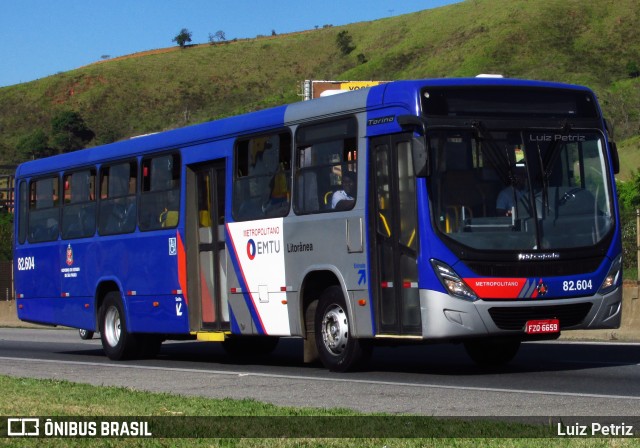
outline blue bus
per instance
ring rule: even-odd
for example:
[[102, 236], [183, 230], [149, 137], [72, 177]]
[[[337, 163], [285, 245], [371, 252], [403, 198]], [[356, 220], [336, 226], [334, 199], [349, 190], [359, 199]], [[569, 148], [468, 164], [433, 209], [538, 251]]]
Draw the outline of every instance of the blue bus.
[[618, 328], [621, 320], [621, 237], [614, 178], [619, 169], [616, 148], [594, 93], [584, 86], [480, 76], [476, 78], [398, 81], [339, 95], [278, 107], [20, 164], [16, 172], [15, 283], [18, 318], [29, 322], [99, 331], [105, 353], [112, 360], [154, 356], [165, 340], [189, 338], [221, 342], [229, 353], [258, 354], [273, 351], [280, 337], [302, 337], [305, 362], [319, 359], [331, 371], [346, 371], [362, 365], [376, 344], [411, 342], [461, 342], [475, 363], [495, 366], [511, 361], [523, 341], [558, 338], [562, 330]]

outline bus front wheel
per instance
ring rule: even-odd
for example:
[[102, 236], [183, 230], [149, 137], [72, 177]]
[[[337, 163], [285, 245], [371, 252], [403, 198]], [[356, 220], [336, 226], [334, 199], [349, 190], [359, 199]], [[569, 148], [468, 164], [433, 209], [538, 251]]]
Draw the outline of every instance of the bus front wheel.
[[107, 294], [100, 309], [100, 335], [103, 348], [108, 358], [112, 360], [119, 360], [130, 359], [138, 355], [139, 343], [137, 336], [128, 332], [126, 322], [123, 305], [119, 293], [114, 291]]
[[351, 326], [344, 297], [341, 288], [337, 286], [333, 286], [326, 289], [321, 295], [315, 314], [315, 336], [318, 353], [323, 365], [332, 371], [343, 372], [356, 369], [366, 362], [371, 353], [371, 345], [366, 341], [352, 337]]

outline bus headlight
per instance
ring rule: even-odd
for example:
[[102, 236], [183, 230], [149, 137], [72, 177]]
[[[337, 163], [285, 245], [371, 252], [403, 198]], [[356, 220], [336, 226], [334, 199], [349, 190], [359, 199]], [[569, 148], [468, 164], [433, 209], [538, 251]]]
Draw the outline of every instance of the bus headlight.
[[474, 301], [478, 299], [477, 295], [469, 287], [458, 275], [451, 267], [444, 263], [434, 259], [430, 259], [431, 263], [437, 276], [448, 293], [455, 297], [467, 300]]
[[622, 255], [619, 255], [614, 261], [598, 292], [603, 295], [608, 293], [612, 291], [617, 285], [620, 277], [622, 273]]

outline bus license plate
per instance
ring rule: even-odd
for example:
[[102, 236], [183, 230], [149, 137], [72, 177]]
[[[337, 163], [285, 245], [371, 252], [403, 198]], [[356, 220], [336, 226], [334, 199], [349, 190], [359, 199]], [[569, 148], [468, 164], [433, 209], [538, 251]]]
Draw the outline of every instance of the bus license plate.
[[558, 319], [548, 319], [546, 320], [531, 320], [526, 322], [525, 327], [525, 333], [530, 334], [537, 334], [556, 333], [560, 331], [560, 323]]

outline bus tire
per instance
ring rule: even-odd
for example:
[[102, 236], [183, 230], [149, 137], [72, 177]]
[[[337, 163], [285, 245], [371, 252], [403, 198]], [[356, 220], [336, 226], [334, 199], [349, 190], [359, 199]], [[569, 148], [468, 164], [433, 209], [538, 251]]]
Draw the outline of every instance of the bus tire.
[[89, 330], [84, 329], [80, 329], [78, 330], [80, 338], [83, 340], [89, 340], [93, 338], [94, 334], [94, 332]]
[[477, 364], [484, 367], [496, 367], [504, 365], [511, 361], [518, 352], [521, 342], [519, 339], [512, 338], [498, 339], [493, 339], [482, 339], [463, 342], [465, 349], [470, 358]]
[[351, 337], [351, 324], [342, 290], [339, 286], [331, 286], [322, 293], [316, 310], [315, 321], [316, 345], [320, 359], [325, 367], [334, 372], [344, 372], [357, 369], [367, 361], [371, 353], [371, 344], [363, 340]]
[[140, 346], [140, 342], [138, 336], [127, 331], [127, 325], [121, 298], [119, 292], [113, 291], [107, 294], [100, 309], [100, 318], [99, 320], [102, 346], [108, 358], [112, 360], [123, 360], [137, 357]]

